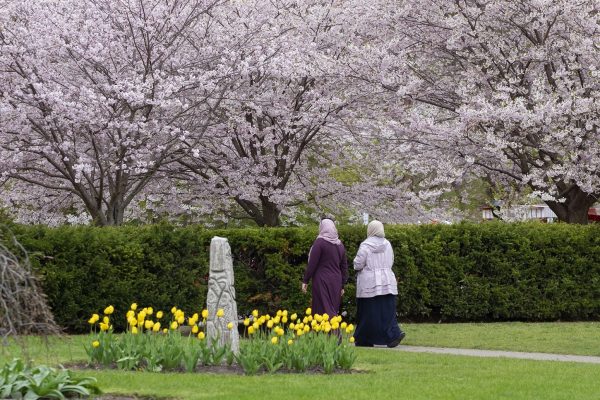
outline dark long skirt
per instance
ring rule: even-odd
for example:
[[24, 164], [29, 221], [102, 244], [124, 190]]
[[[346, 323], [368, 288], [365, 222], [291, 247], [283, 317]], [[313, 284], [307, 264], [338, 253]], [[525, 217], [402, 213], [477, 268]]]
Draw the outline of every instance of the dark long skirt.
[[387, 345], [400, 337], [401, 331], [396, 319], [396, 295], [389, 294], [367, 298], [357, 298], [357, 326], [354, 335], [356, 346]]
[[341, 291], [342, 287], [341, 282], [341, 277], [335, 277], [335, 279], [324, 279], [320, 276], [313, 278], [312, 295], [312, 314], [322, 314], [326, 313], [330, 316], [338, 315], [341, 301]]

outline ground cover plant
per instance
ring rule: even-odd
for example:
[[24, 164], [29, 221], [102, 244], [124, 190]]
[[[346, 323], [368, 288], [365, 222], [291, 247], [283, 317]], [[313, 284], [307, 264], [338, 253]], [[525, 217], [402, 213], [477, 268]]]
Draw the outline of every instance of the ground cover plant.
[[43, 365], [34, 366], [34, 367], [29, 366], [23, 361], [19, 359], [15, 359], [4, 365], [0, 370], [0, 399], [23, 399], [27, 400], [46, 399], [64, 399], [68, 397], [78, 397], [82, 396], [89, 397], [90, 395], [99, 394], [100, 390], [97, 385], [95, 378], [87, 377], [82, 378], [73, 376], [72, 372], [63, 368], [57, 369]]
[[[256, 309], [243, 321], [244, 333], [250, 339], [242, 341], [239, 352], [234, 352], [228, 344], [220, 345], [218, 337], [222, 333], [217, 331], [217, 337], [208, 338], [204, 329], [207, 319], [211, 317], [206, 309], [187, 317], [181, 309], [173, 307], [169, 318], [163, 311], [154, 312], [152, 307], [139, 308], [134, 302], [126, 314], [127, 330], [118, 336], [114, 332], [111, 319], [115, 310], [112, 305], [105, 308], [102, 317], [94, 313], [88, 321], [91, 326], [90, 340], [84, 346], [91, 366], [114, 367], [124, 370], [171, 371], [195, 372], [203, 367], [240, 367], [246, 375], [264, 372], [272, 373], [282, 370], [293, 372], [317, 371], [331, 373], [337, 370], [350, 371], [356, 359], [352, 334], [354, 326], [343, 321], [341, 317], [315, 314], [308, 308], [303, 316], [279, 309], [273, 317], [268, 314], [261, 315]], [[237, 321], [227, 321], [227, 330], [237, 329]], [[180, 326], [188, 324], [189, 334], [183, 336]], [[220, 308], [212, 318], [223, 318], [224, 312]]]

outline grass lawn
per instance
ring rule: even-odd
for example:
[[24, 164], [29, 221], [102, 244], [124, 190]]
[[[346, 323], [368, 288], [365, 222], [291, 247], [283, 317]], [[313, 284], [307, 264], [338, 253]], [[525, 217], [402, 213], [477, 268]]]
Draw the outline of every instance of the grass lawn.
[[402, 328], [408, 333], [402, 344], [408, 345], [446, 347], [534, 352], [581, 355], [600, 356], [600, 322], [552, 323], [531, 323], [512, 322], [508, 323], [475, 323], [453, 324], [403, 324]]
[[[600, 365], [556, 362], [466, 357], [462, 356], [406, 353], [394, 350], [359, 348], [356, 367], [361, 373], [329, 375], [298, 374], [283, 374], [250, 376], [207, 374], [175, 374], [108, 371], [81, 371], [82, 375], [95, 376], [101, 388], [108, 393], [132, 394], [183, 399], [312, 399], [331, 398], [354, 399], [557, 399], [599, 399], [598, 384]], [[600, 342], [600, 325], [592, 323], [577, 324], [458, 324], [422, 325], [408, 324], [402, 327], [407, 330], [407, 344], [553, 352], [570, 338], [574, 343], [567, 351], [576, 354], [597, 355]], [[76, 336], [61, 340], [52, 339], [47, 347], [32, 339], [29, 349], [37, 363], [53, 364], [86, 359], [82, 346], [88, 337]], [[17, 350], [4, 348], [0, 353], [0, 358], [5, 360], [13, 355]], [[537, 336], [544, 332], [545, 341]], [[565, 339], [564, 330], [570, 332]]]

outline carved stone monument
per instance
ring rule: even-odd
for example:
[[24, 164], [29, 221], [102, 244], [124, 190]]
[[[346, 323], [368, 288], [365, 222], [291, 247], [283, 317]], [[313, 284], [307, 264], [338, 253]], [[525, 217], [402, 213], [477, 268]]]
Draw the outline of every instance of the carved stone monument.
[[[207, 300], [207, 308], [209, 315], [207, 322], [207, 336], [209, 340], [216, 337], [218, 338], [221, 345], [229, 343], [233, 352], [237, 354], [239, 350], [238, 318], [236, 301], [235, 300], [234, 277], [231, 249], [227, 239], [219, 237], [213, 237], [211, 241], [210, 250], [210, 265]], [[224, 314], [221, 318], [216, 315], [219, 309], [224, 310]], [[227, 324], [233, 322], [233, 329], [228, 329]]]

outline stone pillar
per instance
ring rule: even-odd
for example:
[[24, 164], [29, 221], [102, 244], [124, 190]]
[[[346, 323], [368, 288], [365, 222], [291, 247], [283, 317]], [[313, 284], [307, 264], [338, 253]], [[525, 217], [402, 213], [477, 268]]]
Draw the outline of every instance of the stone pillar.
[[[219, 237], [213, 237], [211, 241], [210, 250], [210, 265], [207, 300], [207, 308], [209, 315], [207, 322], [207, 337], [210, 341], [217, 336], [221, 345], [229, 343], [233, 352], [237, 354], [239, 350], [238, 317], [235, 297], [233, 263], [232, 260], [231, 249], [227, 239]], [[219, 309], [224, 309], [224, 316], [219, 318], [215, 315]], [[233, 329], [229, 330], [227, 326], [229, 322], [233, 322]]]

